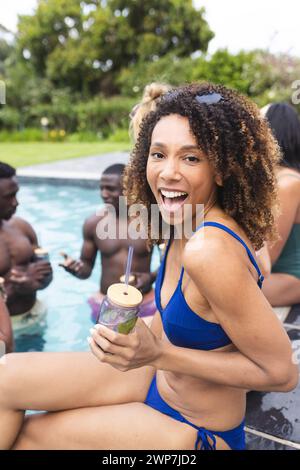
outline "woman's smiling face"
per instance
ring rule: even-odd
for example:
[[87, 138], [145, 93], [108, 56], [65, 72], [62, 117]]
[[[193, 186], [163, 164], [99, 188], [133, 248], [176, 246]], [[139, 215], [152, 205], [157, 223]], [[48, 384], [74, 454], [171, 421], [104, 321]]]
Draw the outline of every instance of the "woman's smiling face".
[[190, 130], [188, 118], [175, 114], [171, 114], [160, 119], [153, 130], [147, 165], [147, 180], [159, 207], [164, 221], [173, 224], [182, 223], [187, 214], [183, 210], [189, 203], [194, 218], [197, 204], [209, 205], [214, 201], [216, 192], [215, 172], [209, 163], [207, 158], [198, 145], [195, 137]]

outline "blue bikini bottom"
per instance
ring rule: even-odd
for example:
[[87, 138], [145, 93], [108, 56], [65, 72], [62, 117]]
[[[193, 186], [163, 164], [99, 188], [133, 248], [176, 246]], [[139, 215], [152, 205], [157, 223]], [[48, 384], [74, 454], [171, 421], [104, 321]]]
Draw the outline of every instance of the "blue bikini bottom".
[[[239, 426], [233, 429], [226, 431], [216, 431], [208, 430], [202, 427], [199, 427], [185, 419], [179, 412], [175, 410], [166, 403], [159, 394], [156, 382], [156, 375], [153, 379], [146, 398], [145, 404], [176, 420], [190, 425], [198, 431], [197, 438], [195, 445], [195, 450], [199, 449], [199, 443], [200, 445], [200, 450], [216, 450], [216, 440], [215, 435], [220, 437], [227, 443], [231, 450], [245, 450], [245, 437], [244, 426], [245, 422], [244, 419]], [[212, 440], [212, 444], [209, 442], [208, 437]]]

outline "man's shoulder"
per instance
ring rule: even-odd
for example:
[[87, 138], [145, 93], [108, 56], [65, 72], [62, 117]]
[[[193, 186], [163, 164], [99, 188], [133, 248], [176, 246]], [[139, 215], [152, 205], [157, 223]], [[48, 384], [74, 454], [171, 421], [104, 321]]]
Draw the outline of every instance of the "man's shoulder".
[[25, 231], [29, 229], [29, 230], [33, 230], [33, 229], [29, 222], [22, 218], [17, 216], [13, 216], [8, 222], [8, 225], [12, 227], [17, 228], [23, 231], [25, 230]]
[[101, 210], [98, 211], [98, 212], [91, 215], [85, 220], [84, 225], [83, 227], [85, 232], [91, 233], [95, 233], [97, 225], [105, 215], [105, 211]]

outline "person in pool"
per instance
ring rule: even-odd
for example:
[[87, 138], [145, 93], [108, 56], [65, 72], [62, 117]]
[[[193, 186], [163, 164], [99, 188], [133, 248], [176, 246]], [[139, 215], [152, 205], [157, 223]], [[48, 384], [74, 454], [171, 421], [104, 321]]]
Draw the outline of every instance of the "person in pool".
[[[89, 303], [91, 307], [93, 321], [96, 322], [100, 309], [101, 304], [109, 286], [112, 284], [120, 282], [120, 277], [124, 275], [129, 245], [133, 245], [134, 249], [132, 268], [134, 279], [130, 282], [143, 292], [143, 302], [140, 307], [140, 316], [151, 320], [156, 310], [154, 295], [152, 285], [156, 277], [156, 272], [151, 272], [150, 267], [152, 251], [148, 249], [146, 241], [141, 239], [134, 240], [129, 237], [122, 239], [117, 236], [116, 239], [102, 239], [98, 237], [97, 232], [100, 222], [106, 214], [105, 209], [99, 214], [90, 216], [85, 222], [83, 228], [83, 237], [84, 239], [79, 260], [75, 260], [65, 254], [65, 261], [61, 265], [67, 272], [80, 279], [87, 279], [91, 274], [93, 270], [98, 252], [101, 254], [101, 269], [100, 290], [89, 299]], [[116, 164], [107, 168], [103, 173], [100, 180], [100, 190], [101, 196], [105, 204], [112, 206], [116, 212], [116, 233], [117, 235], [128, 222], [128, 216], [124, 221], [119, 210], [120, 198], [123, 193], [122, 175], [125, 167], [123, 164]]]
[[274, 244], [269, 244], [268, 248], [271, 264], [271, 274], [265, 280], [263, 291], [273, 307], [289, 306], [300, 303], [300, 121], [295, 109], [287, 103], [275, 103], [268, 106], [265, 116], [280, 146], [282, 153], [282, 158], [276, 170], [279, 190], [280, 214], [276, 222], [280, 239]]
[[153, 82], [145, 86], [142, 97], [141, 101], [134, 106], [129, 115], [130, 119], [130, 123], [129, 128], [130, 134], [134, 143], [137, 141], [143, 119], [150, 113], [148, 112], [154, 111], [156, 107], [157, 100], [170, 90], [172, 88], [169, 84], [161, 82]]
[[52, 269], [49, 261], [40, 261], [36, 259], [34, 251], [38, 246], [38, 242], [36, 234], [34, 230], [30, 224], [24, 220], [14, 215], [18, 207], [17, 195], [19, 188], [16, 176], [16, 170], [8, 164], [0, 162], [0, 276], [5, 278], [5, 284], [6, 302], [12, 321], [14, 332], [21, 330], [24, 332], [27, 327], [31, 328], [41, 317], [45, 315], [46, 307], [37, 298], [37, 291], [46, 288], [50, 283], [52, 279]]
[[[158, 309], [150, 328], [139, 318], [135, 330], [126, 336], [99, 325], [93, 329], [89, 342], [93, 357], [89, 352], [8, 354], [0, 360], [0, 449], [245, 449], [244, 420], [247, 390], [289, 392], [297, 386], [298, 370], [292, 359], [292, 350], [289, 338], [260, 289], [263, 280], [253, 254], [273, 232], [273, 204], [276, 199], [275, 170], [278, 160], [278, 147], [266, 123], [255, 104], [238, 93], [222, 86], [204, 83], [184, 86], [164, 95], [144, 121], [128, 167], [126, 193], [131, 203], [138, 201], [149, 207], [156, 202], [159, 206], [162, 218], [172, 226], [174, 235], [170, 240], [156, 282], [156, 296]], [[191, 204], [195, 233], [188, 239], [175, 237], [185, 220], [184, 208]], [[195, 217], [197, 204], [204, 204], [204, 224], [196, 228]], [[24, 409], [47, 410], [51, 412], [24, 418]], [[179, 199], [175, 192], [183, 193]]]

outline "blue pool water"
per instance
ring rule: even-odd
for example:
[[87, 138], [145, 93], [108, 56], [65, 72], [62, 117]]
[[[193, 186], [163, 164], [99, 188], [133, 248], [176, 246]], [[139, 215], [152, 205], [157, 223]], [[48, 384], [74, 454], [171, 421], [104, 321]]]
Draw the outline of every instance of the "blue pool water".
[[[46, 184], [22, 184], [19, 194], [19, 205], [17, 215], [28, 221], [34, 228], [38, 236], [40, 245], [49, 251], [51, 261], [54, 271], [54, 280], [48, 288], [38, 293], [39, 298], [48, 304], [48, 312], [46, 325], [39, 333], [23, 335], [16, 340], [16, 351], [81, 351], [88, 350], [87, 339], [92, 323], [90, 319], [90, 308], [86, 301], [90, 295], [98, 290], [100, 274], [100, 261], [98, 256], [92, 276], [87, 280], [79, 280], [64, 271], [58, 264], [62, 259], [59, 252], [64, 251], [76, 259], [79, 255], [82, 242], [82, 229], [83, 221], [103, 204], [96, 189], [68, 186], [57, 186]], [[152, 269], [157, 268], [159, 261], [158, 253], [156, 250], [152, 262]]]

